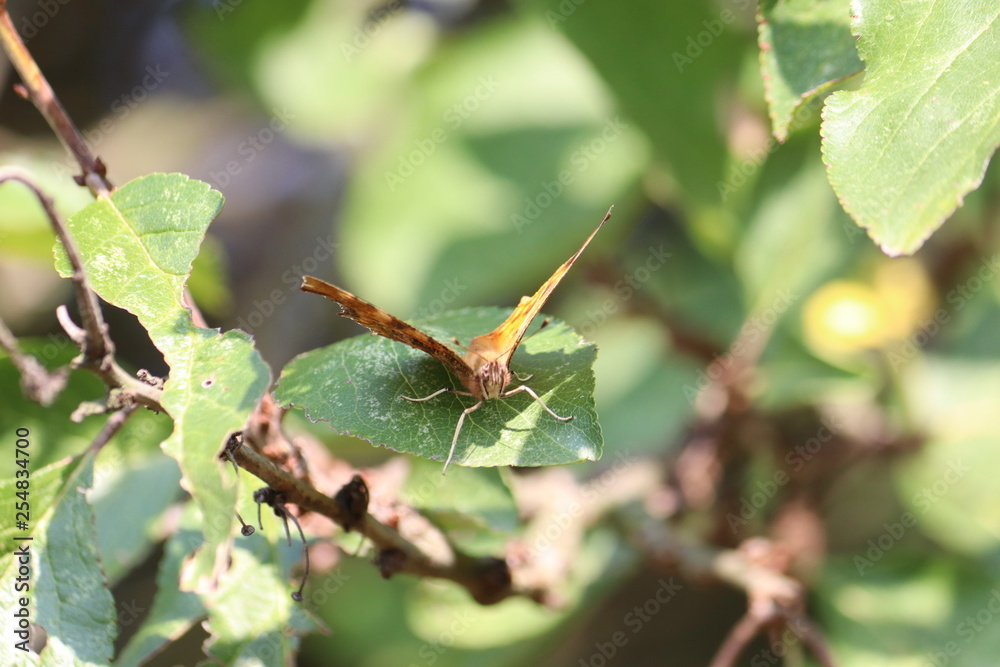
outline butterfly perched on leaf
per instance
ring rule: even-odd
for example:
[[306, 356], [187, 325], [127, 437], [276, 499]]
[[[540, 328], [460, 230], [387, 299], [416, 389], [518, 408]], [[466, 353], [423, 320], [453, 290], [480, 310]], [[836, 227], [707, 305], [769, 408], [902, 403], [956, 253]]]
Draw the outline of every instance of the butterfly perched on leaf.
[[[550, 392], [564, 380], [580, 381], [582, 371], [589, 380], [592, 395], [593, 376], [588, 367], [593, 361], [592, 346], [565, 350], [565, 360], [589, 347], [590, 359], [585, 368], [574, 368], [573, 375], [542, 377], [531, 367], [511, 368], [513, 359], [531, 325], [552, 292], [611, 215], [610, 210], [578, 250], [530, 297], [525, 296], [503, 322], [487, 333], [472, 336], [461, 354], [425, 331], [403, 321], [346, 291], [311, 276], [303, 277], [302, 289], [328, 298], [340, 304], [341, 314], [361, 324], [375, 333], [431, 356], [441, 362], [461, 387], [439, 386], [423, 395], [416, 395], [403, 372], [404, 391], [398, 392], [397, 399], [420, 403], [448, 394], [470, 397], [474, 402], [456, 414], [445, 467], [453, 460], [467, 417], [488, 403], [498, 403], [510, 408], [521, 394], [556, 423], [566, 423], [565, 438], [561, 438], [558, 429], [545, 429], [548, 438], [566, 442], [563, 452], [549, 458], [552, 463], [598, 458], [600, 447], [600, 435], [590, 397], [576, 396], [589, 399], [589, 410], [582, 411], [583, 424], [568, 424], [578, 415], [561, 413], [548, 404], [549, 399], [540, 395], [527, 381]], [[283, 373], [278, 393], [280, 401], [304, 406], [303, 396], [322, 392], [311, 392], [315, 382], [322, 383], [321, 372], [313, 362], [320, 360], [312, 352], [295, 359]], [[494, 444], [503, 445], [504, 439], [525, 441], [524, 429], [513, 414], [503, 421], [503, 433], [498, 433]], [[308, 371], [310, 385], [306, 392], [284, 389], [288, 380], [296, 376], [300, 383], [306, 378], [296, 371]], [[544, 345], [547, 333], [566, 337], [568, 327], [561, 324], [532, 337]], [[532, 456], [515, 451], [510, 464], [543, 465], [546, 460], [535, 463]], [[335, 394], [351, 394], [351, 388], [329, 382], [325, 386]], [[369, 425], [343, 429], [353, 434], [372, 439], [360, 430], [372, 430]], [[345, 421], [344, 415], [330, 413], [329, 419], [335, 426]], [[420, 450], [440, 451], [438, 441], [413, 453], [425, 454]], [[306, 412], [312, 417], [327, 418], [313, 407]], [[461, 464], [481, 465], [485, 463], [462, 459]], [[435, 428], [435, 440], [440, 440], [440, 429]], [[453, 338], [453, 343], [461, 349], [461, 341]], [[357, 402], [364, 403], [365, 397], [356, 395]], [[338, 370], [346, 370], [348, 365], [342, 363]], [[579, 366], [582, 356], [572, 360]], [[483, 442], [482, 447], [489, 448], [490, 442]], [[559, 443], [549, 449], [560, 450]], [[411, 446], [400, 451], [414, 451]], [[355, 365], [364, 360], [354, 358]]]

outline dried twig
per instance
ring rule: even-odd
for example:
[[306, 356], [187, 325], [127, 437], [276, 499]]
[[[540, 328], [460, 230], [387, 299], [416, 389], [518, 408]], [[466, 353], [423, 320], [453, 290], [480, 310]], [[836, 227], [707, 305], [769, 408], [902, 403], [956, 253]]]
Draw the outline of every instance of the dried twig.
[[103, 448], [120, 429], [131, 415], [138, 407], [135, 403], [126, 406], [112, 414], [87, 449], [96, 454]]
[[20, 382], [23, 392], [29, 399], [47, 407], [52, 403], [65, 386], [68, 375], [67, 369], [62, 368], [52, 374], [32, 356], [22, 351], [16, 338], [4, 322], [0, 319], [0, 346], [5, 352], [20, 375]]
[[450, 580], [466, 588], [475, 600], [483, 604], [493, 604], [512, 596], [520, 595], [539, 600], [542, 594], [535, 590], [519, 590], [512, 586], [510, 573], [505, 561], [496, 558], [469, 556], [445, 541], [446, 547], [437, 552], [431, 552], [411, 541], [367, 512], [358, 519], [343, 504], [297, 479], [245, 444], [237, 444], [229, 448], [238, 465], [263, 481], [274, 490], [283, 493], [288, 502], [327, 517], [339, 525], [347, 525], [369, 539], [379, 551], [376, 562], [385, 578], [400, 573]]
[[76, 179], [80, 185], [85, 185], [98, 197], [108, 195], [113, 188], [106, 178], [106, 168], [100, 159], [94, 156], [30, 54], [16, 29], [6, 8], [6, 0], [0, 0], [0, 43], [13, 65], [20, 75], [23, 83], [15, 88], [18, 93], [35, 104], [61, 142], [81, 166], [82, 175]]

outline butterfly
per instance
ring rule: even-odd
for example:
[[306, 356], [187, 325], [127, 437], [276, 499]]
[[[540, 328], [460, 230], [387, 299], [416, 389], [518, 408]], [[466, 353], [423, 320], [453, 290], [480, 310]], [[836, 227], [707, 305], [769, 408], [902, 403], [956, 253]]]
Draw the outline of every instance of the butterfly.
[[[509, 397], [522, 392], [527, 393], [551, 416], [562, 422], [571, 420], [572, 416], [563, 417], [551, 410], [531, 388], [524, 384], [532, 376], [520, 377], [510, 370], [510, 361], [531, 323], [561, 280], [611, 215], [612, 206], [597, 227], [584, 242], [577, 252], [559, 267], [531, 297], [524, 296], [509, 317], [491, 332], [472, 338], [462, 358], [450, 348], [427, 334], [348, 292], [312, 276], [303, 276], [302, 291], [318, 294], [338, 303], [341, 308], [340, 315], [353, 320], [377, 334], [420, 350], [443, 363], [467, 391], [446, 387], [420, 398], [404, 396], [400, 398], [415, 402], [427, 401], [444, 393], [451, 393], [474, 398], [478, 402], [464, 410], [459, 417], [443, 472], [452, 461], [460, 432], [466, 417], [478, 409], [488, 400]], [[515, 377], [521, 384], [511, 389], [507, 388]]]

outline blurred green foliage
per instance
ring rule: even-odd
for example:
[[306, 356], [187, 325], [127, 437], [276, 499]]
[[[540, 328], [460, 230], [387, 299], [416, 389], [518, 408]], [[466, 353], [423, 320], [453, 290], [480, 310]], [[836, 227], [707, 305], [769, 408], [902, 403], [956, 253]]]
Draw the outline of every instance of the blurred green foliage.
[[[809, 587], [815, 615], [840, 665], [986, 665], [997, 652], [1000, 428], [995, 417], [1000, 376], [1000, 280], [997, 275], [998, 169], [983, 169], [997, 145], [996, 19], [967, 44], [959, 17], [989, 13], [982, 2], [910, 3], [898, 17], [887, 0], [766, 2], [698, 2], [524, 0], [512, 3], [311, 1], [262, 3], [225, 1], [187, 6], [183, 27], [219, 99], [173, 109], [151, 96], [164, 134], [178, 142], [198, 119], [209, 129], [200, 163], [218, 172], [220, 155], [235, 155], [224, 105], [239, 106], [264, 129], [270, 116], [289, 119], [281, 141], [336, 156], [347, 171], [342, 193], [338, 211], [322, 211], [324, 231], [335, 218], [336, 255], [327, 267], [345, 288], [407, 320], [465, 307], [512, 306], [541, 283], [612, 203], [616, 214], [545, 307], [597, 344], [595, 401], [605, 442], [603, 462], [570, 467], [583, 480], [609, 470], [615, 461], [673, 462], [714, 405], [710, 389], [720, 373], [750, 358], [753, 374], [746, 398], [762, 420], [737, 434], [713, 507], [688, 507], [679, 524], [686, 533], [727, 546], [758, 533], [778, 540], [784, 500], [805, 498], [823, 525], [815, 566], [798, 571]], [[428, 581], [382, 580], [365, 560], [346, 558], [309, 581], [306, 609], [331, 631], [305, 638], [300, 664], [439, 665], [587, 664], [595, 649], [650, 592], [634, 586], [642, 555], [606, 523], [586, 533], [563, 587], [564, 607], [551, 611], [520, 599], [480, 608], [456, 587]], [[177, 465], [155, 447], [171, 431], [167, 418], [138, 414], [95, 463], [95, 534], [110, 582], [119, 581], [169, 534], [158, 583], [166, 591], [201, 538], [190, 502], [180, 528], [161, 525], [179, 497]], [[233, 561], [244, 579], [202, 601], [176, 591], [158, 597], [153, 616], [125, 653], [129, 665], [209, 616], [213, 655], [230, 664], [261, 639], [292, 652], [285, 626], [310, 634], [316, 626], [284, 598], [250, 599], [246, 580], [267, 582], [266, 594], [281, 593], [298, 551], [286, 548], [275, 517], [265, 542], [239, 546]], [[401, 495], [471, 552], [500, 555], [510, 540], [525, 539], [507, 477], [494, 470], [454, 469], [440, 485], [437, 465], [414, 459]], [[195, 262], [191, 290], [219, 317], [269, 310], [264, 324], [288, 339], [325, 328], [334, 307], [322, 302], [309, 312], [267, 298], [302, 255], [283, 254], [265, 289], [228, 305], [251, 275], [225, 276], [238, 246], [221, 232]], [[80, 453], [101, 426], [95, 417], [74, 425], [67, 416], [79, 402], [101, 397], [100, 383], [76, 370], [55, 405], [43, 409], [22, 399], [13, 367], [0, 360], [0, 430], [7, 440], [19, 425], [32, 429], [38, 467]], [[686, 598], [631, 643], [618, 659], [649, 664], [691, 645], [705, 664], [736, 619]], [[8, 184], [0, 187], [0, 257], [17, 270], [51, 270], [52, 234], [32, 199]], [[34, 170], [68, 216], [88, 201], [35, 147], [0, 152], [3, 162]], [[714, 518], [786, 469], [804, 473], [767, 500], [740, 533], [719, 536]], [[237, 227], [261, 256], [280, 253], [280, 239], [311, 234], [308, 217], [282, 209], [267, 225]], [[380, 456], [290, 415], [290, 427], [322, 438], [338, 456], [365, 465]], [[52, 367], [67, 363], [75, 350], [55, 334], [23, 345]], [[912, 89], [921, 60], [942, 61], [955, 59], [954, 80]], [[276, 183], [293, 171], [268, 144], [245, 157]], [[246, 173], [233, 175], [228, 210], [266, 191]], [[901, 146], [860, 111], [870, 103], [918, 146]], [[913, 259], [888, 259], [851, 217], [858, 196], [864, 202], [862, 221], [886, 249], [918, 252]], [[100, 149], [105, 156], [141, 154], [125, 126]], [[899, 107], [923, 90], [936, 122], [922, 122]], [[853, 449], [836, 451], [816, 438], [820, 415]], [[775, 664], [790, 645], [755, 645], [745, 658]], [[910, 188], [895, 208], [878, 203], [900, 183]], [[668, 633], [687, 619], [700, 628], [676, 639]], [[917, 149], [921, 141], [943, 151], [938, 162]], [[954, 167], [942, 195], [937, 164]], [[948, 127], [968, 132], [938, 146]], [[910, 28], [924, 10], [927, 34]], [[4, 308], [21, 303], [8, 288]], [[241, 512], [254, 512], [241, 488]]]

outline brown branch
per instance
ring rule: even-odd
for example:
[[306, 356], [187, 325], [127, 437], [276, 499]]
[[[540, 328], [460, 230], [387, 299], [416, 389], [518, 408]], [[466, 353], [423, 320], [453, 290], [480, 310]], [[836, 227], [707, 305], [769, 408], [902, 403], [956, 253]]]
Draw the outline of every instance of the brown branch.
[[93, 155], [86, 143], [61, 104], [19, 35], [6, 8], [6, 0], [0, 0], [0, 44], [23, 81], [23, 85], [15, 88], [17, 92], [31, 101], [38, 109], [65, 147], [81, 166], [82, 174], [76, 181], [81, 185], [87, 185], [96, 197], [107, 196], [113, 188], [106, 178], [106, 168], [102, 161]]
[[367, 512], [359, 520], [341, 503], [288, 473], [245, 444], [238, 444], [228, 448], [237, 464], [263, 481], [274, 490], [284, 494], [287, 501], [307, 510], [323, 515], [341, 526], [349, 526], [371, 540], [379, 551], [376, 562], [385, 578], [400, 573], [448, 580], [466, 588], [474, 599], [482, 604], [494, 604], [508, 597], [520, 595], [539, 600], [542, 593], [532, 590], [519, 590], [512, 586], [510, 573], [505, 560], [488, 557], [475, 557], [464, 553], [445, 540], [438, 541], [436, 550], [427, 549], [408, 539]]
[[130, 404], [113, 413], [88, 447], [88, 451], [90, 451], [96, 455], [111, 439], [120, 429], [131, 415], [137, 408], [137, 404]]
[[731, 667], [756, 636], [769, 629], [774, 636], [784, 629], [790, 630], [808, 647], [823, 667], [834, 667], [835, 663], [818, 628], [800, 612], [768, 599], [752, 600], [749, 610], [731, 630], [711, 662], [709, 667]]
[[749, 599], [749, 608], [746, 614], [732, 629], [711, 663], [711, 667], [726, 667], [733, 664], [754, 637], [766, 628], [787, 628], [793, 631], [813, 653], [825, 667], [832, 667], [834, 663], [821, 632], [800, 610], [805, 607], [805, 589], [800, 582], [785, 575], [767, 564], [769, 545], [765, 540], [757, 539], [746, 542], [741, 549], [719, 550], [687, 542], [671, 532], [663, 522], [649, 520], [641, 529], [642, 545], [654, 561], [675, 566], [691, 577], [708, 577], [726, 582], [744, 591]]
[[750, 643], [765, 627], [772, 619], [755, 614], [748, 610], [744, 616], [733, 627], [716, 653], [709, 667], [729, 667], [736, 664], [736, 661]]

